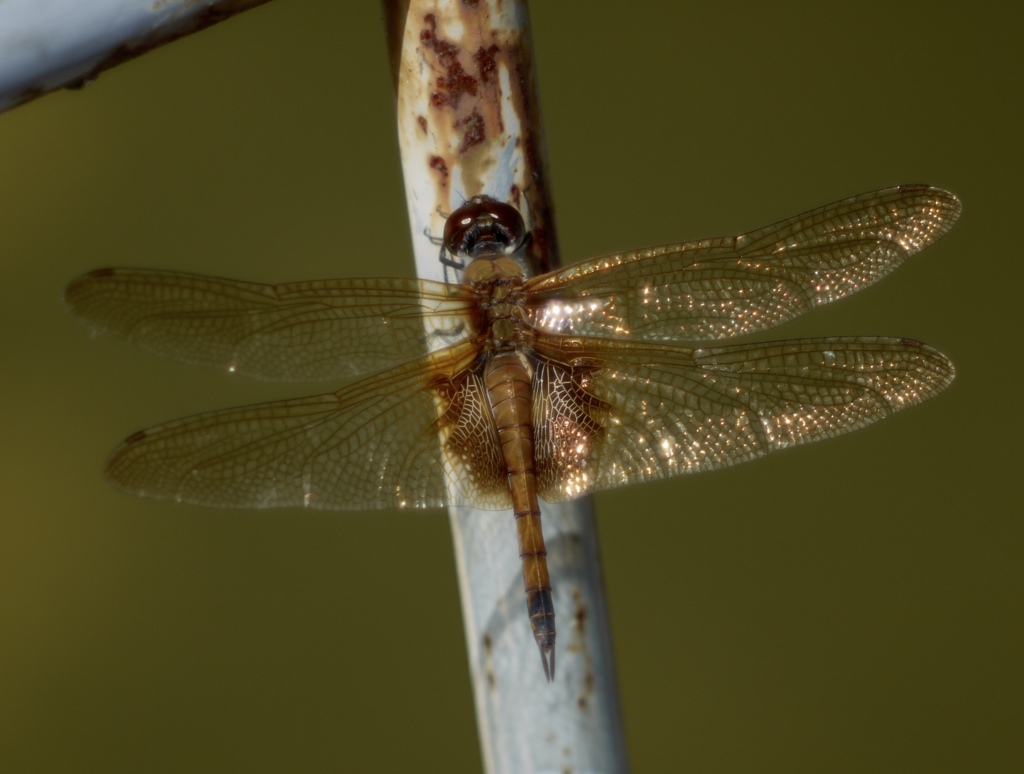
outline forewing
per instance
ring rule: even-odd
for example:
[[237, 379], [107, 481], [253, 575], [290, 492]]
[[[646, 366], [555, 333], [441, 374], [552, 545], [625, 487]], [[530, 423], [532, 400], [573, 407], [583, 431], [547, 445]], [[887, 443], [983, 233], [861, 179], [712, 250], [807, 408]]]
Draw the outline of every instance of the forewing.
[[133, 269], [103, 269], [81, 276], [67, 288], [65, 298], [71, 309], [97, 330], [113, 333], [156, 352], [185, 362], [224, 368], [258, 378], [282, 381], [314, 381], [349, 377], [383, 369], [422, 355], [430, 349], [426, 324], [445, 345], [464, 337], [472, 300], [461, 287], [405, 278], [338, 279], [270, 285], [168, 271]]
[[562, 385], [576, 371], [578, 387], [560, 390], [568, 407], [548, 409], [546, 433], [567, 440], [547, 445], [560, 453], [546, 455], [538, 465], [538, 478], [546, 482], [541, 496], [554, 503], [582, 493], [681, 474], [719, 468], [757, 458], [769, 452], [850, 432], [936, 395], [951, 383], [955, 373], [951, 362], [935, 349], [907, 339], [845, 337], [695, 349], [609, 343], [592, 347], [573, 341], [544, 341], [537, 349], [546, 359], [559, 362]]
[[[477, 485], [474, 465], [488, 453], [480, 450], [469, 462], [450, 463], [441, 446], [455, 435], [470, 445], [482, 432], [465, 416], [480, 379], [468, 368], [476, 350], [466, 344], [425, 357], [332, 393], [202, 414], [141, 431], [128, 438], [112, 455], [106, 474], [119, 487], [134, 494], [210, 506], [260, 508], [300, 506], [336, 510], [442, 506], [452, 504], [472, 504], [483, 507], [504, 507], [505, 501]], [[485, 471], [480, 478], [492, 484], [494, 475]]]
[[958, 218], [962, 206], [954, 194], [929, 186], [901, 186], [860, 195], [740, 236], [701, 240], [617, 254], [585, 261], [528, 281], [526, 289], [528, 319], [534, 327], [551, 334], [598, 336], [637, 341], [676, 341], [722, 339], [767, 329], [871, 285], [943, 235]]

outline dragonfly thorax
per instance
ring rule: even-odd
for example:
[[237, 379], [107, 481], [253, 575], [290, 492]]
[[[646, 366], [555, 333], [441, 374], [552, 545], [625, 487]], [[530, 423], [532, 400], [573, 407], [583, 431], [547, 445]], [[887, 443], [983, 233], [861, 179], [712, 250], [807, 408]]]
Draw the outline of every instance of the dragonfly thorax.
[[484, 285], [489, 285], [493, 288], [503, 285], [512, 284], [520, 284], [526, 277], [526, 272], [523, 266], [516, 258], [508, 256], [493, 258], [478, 258], [471, 263], [464, 272], [464, 280], [467, 284], [477, 287]]

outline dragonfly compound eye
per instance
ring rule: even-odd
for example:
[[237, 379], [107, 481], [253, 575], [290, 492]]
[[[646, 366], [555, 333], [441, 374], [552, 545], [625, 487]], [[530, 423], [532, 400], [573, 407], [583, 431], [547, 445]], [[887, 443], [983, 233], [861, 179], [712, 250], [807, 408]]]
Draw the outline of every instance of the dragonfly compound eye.
[[492, 257], [513, 254], [520, 248], [526, 238], [526, 229], [522, 217], [514, 207], [485, 196], [477, 196], [457, 209], [447, 219], [444, 231], [444, 245], [451, 255], [470, 260], [481, 257]]

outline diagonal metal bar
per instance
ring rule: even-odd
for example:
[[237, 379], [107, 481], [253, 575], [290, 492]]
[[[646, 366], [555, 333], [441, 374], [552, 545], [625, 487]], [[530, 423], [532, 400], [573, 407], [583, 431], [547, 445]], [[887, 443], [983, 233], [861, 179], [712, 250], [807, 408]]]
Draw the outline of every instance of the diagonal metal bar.
[[7, 0], [0, 3], [0, 111], [17, 106], [58, 88], [80, 88], [107, 70], [159, 46], [200, 30], [269, 0], [106, 0]]

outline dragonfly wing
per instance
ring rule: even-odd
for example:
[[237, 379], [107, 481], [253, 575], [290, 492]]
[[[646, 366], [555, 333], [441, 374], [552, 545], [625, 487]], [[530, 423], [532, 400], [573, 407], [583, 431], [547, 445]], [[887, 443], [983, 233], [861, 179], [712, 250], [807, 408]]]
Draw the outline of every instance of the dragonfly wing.
[[310, 381], [344, 378], [381, 370], [427, 353], [432, 334], [451, 344], [467, 334], [465, 313], [474, 302], [456, 286], [405, 278], [340, 279], [269, 285], [169, 271], [134, 269], [102, 269], [82, 276], [67, 287], [65, 298], [72, 310], [98, 330], [113, 333], [165, 356], [191, 363], [224, 368], [258, 378], [282, 381]]
[[115, 451], [107, 465], [107, 476], [119, 487], [134, 494], [209, 506], [263, 508], [300, 506], [336, 510], [355, 510], [396, 507], [433, 507], [459, 503], [492, 508], [507, 507], [509, 497], [503, 469], [495, 473], [501, 455], [496, 436], [480, 425], [479, 401], [483, 390], [479, 377], [468, 367], [475, 359], [475, 347], [464, 345], [444, 350], [351, 385], [338, 392], [208, 413], [170, 422], [132, 435]]
[[929, 186], [901, 186], [853, 197], [740, 236], [701, 240], [623, 253], [585, 261], [530, 280], [526, 287], [528, 318], [533, 326], [549, 334], [612, 337], [637, 341], [673, 341], [722, 339], [767, 329], [873, 284], [947, 232], [959, 216], [961, 204], [954, 194]]
[[952, 382], [954, 367], [944, 355], [925, 345], [905, 339], [843, 337], [695, 349], [573, 340], [542, 339], [537, 349], [545, 363], [542, 379], [548, 398], [538, 433], [538, 474], [543, 498], [553, 503], [587, 492], [732, 465], [773, 451], [850, 432], [934, 396]]
[[593, 491], [592, 465], [595, 450], [603, 444], [606, 436], [605, 425], [614, 421], [614, 407], [595, 396], [595, 379], [603, 371], [596, 361], [583, 357], [573, 358], [572, 362], [564, 362], [558, 353], [550, 352], [548, 357], [538, 357], [533, 376], [533, 418], [535, 464], [538, 494], [548, 502], [560, 502]]

